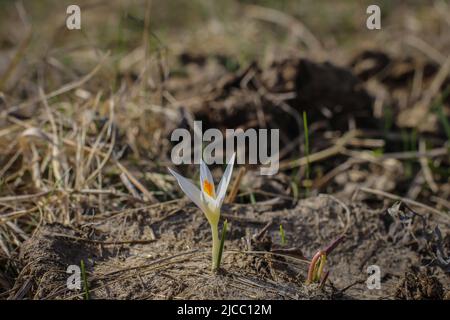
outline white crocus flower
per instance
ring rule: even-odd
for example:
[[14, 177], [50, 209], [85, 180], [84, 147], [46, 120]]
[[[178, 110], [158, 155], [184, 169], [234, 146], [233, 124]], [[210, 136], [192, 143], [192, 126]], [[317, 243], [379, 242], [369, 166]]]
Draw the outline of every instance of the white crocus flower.
[[228, 186], [231, 179], [235, 157], [235, 152], [229, 162], [216, 191], [211, 173], [206, 164], [201, 159], [200, 164], [200, 180], [201, 190], [189, 180], [169, 168], [170, 173], [175, 177], [179, 185], [183, 191], [202, 211], [205, 215], [211, 227], [213, 244], [212, 247], [212, 269], [215, 270], [218, 268], [218, 259], [220, 243], [218, 232], [218, 225], [220, 217], [220, 210], [225, 197]]

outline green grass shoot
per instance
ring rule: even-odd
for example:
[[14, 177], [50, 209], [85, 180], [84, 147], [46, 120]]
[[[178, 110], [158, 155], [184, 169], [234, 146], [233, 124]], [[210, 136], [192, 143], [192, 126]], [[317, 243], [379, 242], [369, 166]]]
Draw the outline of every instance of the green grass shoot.
[[[310, 177], [310, 167], [309, 156], [310, 152], [309, 145], [309, 135], [308, 124], [307, 115], [305, 111], [303, 111], [303, 125], [304, 129], [305, 149], [305, 153], [307, 161], [306, 170], [306, 178], [308, 181], [309, 183]], [[307, 187], [307, 190], [309, 190], [309, 187]]]
[[280, 231], [281, 243], [283, 246], [286, 245], [287, 241], [286, 243], [285, 232], [282, 225], [280, 223], [280, 229], [279, 229]]
[[249, 195], [250, 201], [252, 205], [256, 204], [256, 200], [255, 196], [253, 192], [252, 191]]
[[89, 300], [90, 298], [90, 296], [88, 284], [85, 267], [84, 261], [82, 260], [80, 261], [81, 275], [83, 280], [84, 294], [84, 298], [85, 300]]

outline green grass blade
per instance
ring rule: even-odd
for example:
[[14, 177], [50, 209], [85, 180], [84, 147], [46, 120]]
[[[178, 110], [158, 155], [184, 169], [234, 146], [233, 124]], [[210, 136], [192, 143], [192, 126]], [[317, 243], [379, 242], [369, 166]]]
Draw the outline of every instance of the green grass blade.
[[81, 259], [80, 263], [82, 279], [83, 279], [84, 293], [84, 298], [85, 300], [89, 300], [90, 298], [89, 288], [88, 285], [86, 273], [84, 261], [82, 260]]
[[280, 231], [281, 243], [283, 246], [286, 245], [285, 232], [282, 225], [280, 223]]
[[303, 124], [304, 128], [305, 148], [305, 152], [307, 160], [306, 173], [306, 177], [308, 181], [310, 178], [310, 171], [309, 152], [310, 154], [309, 145], [309, 134], [307, 116], [305, 110], [303, 113]]
[[223, 226], [222, 231], [222, 235], [219, 250], [218, 259], [217, 268], [220, 268], [224, 246], [224, 244], [226, 237], [228, 226], [227, 220], [225, 220]]

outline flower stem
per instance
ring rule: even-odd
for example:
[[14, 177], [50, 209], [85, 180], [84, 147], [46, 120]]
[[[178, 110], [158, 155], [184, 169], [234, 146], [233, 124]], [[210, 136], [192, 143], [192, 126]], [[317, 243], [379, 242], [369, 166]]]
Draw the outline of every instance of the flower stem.
[[218, 268], [218, 262], [220, 247], [220, 241], [218, 235], [218, 223], [216, 224], [211, 224], [212, 240], [212, 271], [216, 271]]

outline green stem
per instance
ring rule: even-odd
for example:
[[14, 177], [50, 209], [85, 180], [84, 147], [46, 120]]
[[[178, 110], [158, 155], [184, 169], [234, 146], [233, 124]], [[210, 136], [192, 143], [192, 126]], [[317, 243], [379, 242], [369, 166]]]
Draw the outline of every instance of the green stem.
[[218, 234], [218, 223], [216, 224], [211, 224], [212, 240], [212, 271], [214, 271], [218, 269], [218, 263], [220, 248], [220, 242]]

